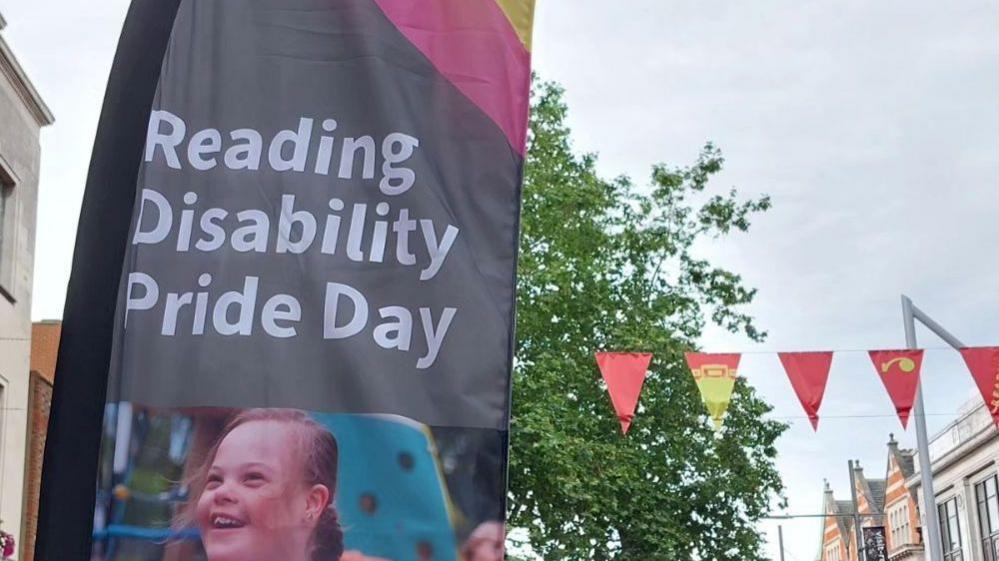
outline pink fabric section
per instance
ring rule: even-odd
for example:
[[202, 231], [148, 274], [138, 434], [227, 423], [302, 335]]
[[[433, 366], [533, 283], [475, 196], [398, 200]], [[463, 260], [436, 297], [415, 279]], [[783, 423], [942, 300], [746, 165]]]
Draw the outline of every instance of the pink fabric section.
[[530, 71], [530, 55], [495, 0], [374, 0], [393, 23], [434, 65], [442, 74], [479, 107], [500, 127], [517, 153], [524, 156], [529, 105]]

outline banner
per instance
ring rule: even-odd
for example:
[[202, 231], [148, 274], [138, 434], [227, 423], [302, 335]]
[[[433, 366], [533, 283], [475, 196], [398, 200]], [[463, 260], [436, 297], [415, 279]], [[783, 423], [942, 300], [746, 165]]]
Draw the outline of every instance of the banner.
[[886, 527], [863, 527], [863, 535], [866, 561], [888, 561], [888, 551]]
[[961, 354], [970, 372], [997, 427], [999, 427], [999, 347], [960, 348]]
[[740, 354], [717, 354], [686, 352], [685, 357], [700, 392], [702, 399], [715, 426], [716, 430], [722, 430], [724, 417], [730, 403], [737, 375]]
[[923, 350], [883, 350], [879, 351], [871, 350], [869, 355], [895, 407], [903, 428], [906, 428], [910, 413], [914, 403], [919, 384], [919, 378], [923, 354]]
[[831, 365], [833, 352], [801, 352], [799, 353], [779, 353], [780, 360], [788, 376], [794, 390], [813, 427], [817, 431], [819, 418], [818, 414], [824, 395]]
[[529, 42], [533, 5], [531, 0], [381, 0], [209, 2], [190, 0], [133, 0], [110, 79], [86, 192], [65, 317], [43, 484], [38, 559], [216, 561], [376, 559], [499, 560], [503, 555], [507, 441], [520, 192], [530, 85]]
[[597, 352], [595, 357], [602, 376], [607, 384], [612, 403], [621, 425], [622, 434], [627, 434], [632, 422], [652, 356], [648, 353], [623, 353]]

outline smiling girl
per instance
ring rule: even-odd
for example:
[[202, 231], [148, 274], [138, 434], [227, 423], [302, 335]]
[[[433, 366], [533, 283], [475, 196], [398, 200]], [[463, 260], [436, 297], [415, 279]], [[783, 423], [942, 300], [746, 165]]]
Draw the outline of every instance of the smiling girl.
[[197, 499], [188, 515], [200, 531], [207, 558], [211, 561], [333, 561], [364, 558], [354, 553], [343, 554], [343, 535], [333, 501], [337, 485], [338, 447], [332, 434], [302, 411], [283, 409], [252, 409], [239, 414], [224, 429], [215, 445], [209, 450], [203, 468], [193, 477], [192, 490]]
[[[337, 489], [338, 445], [332, 433], [303, 411], [291, 409], [261, 409], [244, 410], [228, 423], [207, 453], [201, 468], [191, 478], [192, 507], [179, 515], [178, 525], [198, 527], [208, 561], [388, 561], [381, 558], [369, 557], [355, 551], [344, 552], [343, 534], [333, 501]], [[503, 557], [503, 532], [501, 523], [483, 523], [472, 535], [463, 549], [467, 561], [501, 561]]]

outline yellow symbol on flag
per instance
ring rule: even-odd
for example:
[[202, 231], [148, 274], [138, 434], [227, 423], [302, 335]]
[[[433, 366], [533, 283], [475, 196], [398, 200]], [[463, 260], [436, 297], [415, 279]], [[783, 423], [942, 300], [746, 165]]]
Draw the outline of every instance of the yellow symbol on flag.
[[882, 373], [888, 373], [894, 363], [898, 363], [898, 368], [904, 373], [911, 373], [915, 371], [916, 367], [915, 361], [907, 357], [898, 357], [881, 364], [881, 369]]
[[704, 364], [701, 368], [692, 370], [703, 401], [715, 426], [716, 430], [722, 430], [723, 420], [729, 406], [735, 383], [737, 371], [722, 364]]

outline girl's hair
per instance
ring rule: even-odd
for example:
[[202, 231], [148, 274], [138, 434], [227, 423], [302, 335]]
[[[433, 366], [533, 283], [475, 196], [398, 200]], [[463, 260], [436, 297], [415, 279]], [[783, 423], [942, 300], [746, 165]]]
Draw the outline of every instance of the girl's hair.
[[215, 459], [218, 449], [225, 437], [237, 427], [252, 422], [276, 422], [296, 425], [298, 438], [297, 445], [302, 457], [303, 477], [306, 485], [324, 485], [330, 490], [330, 504], [321, 514], [312, 537], [312, 561], [339, 561], [344, 549], [343, 534], [333, 502], [337, 487], [338, 449], [337, 443], [331, 432], [301, 410], [272, 408], [257, 408], [243, 411], [234, 417], [225, 427], [206, 455], [203, 463], [188, 481], [192, 499], [176, 521], [182, 526], [188, 526], [193, 524], [193, 509], [205, 486], [208, 473]]

